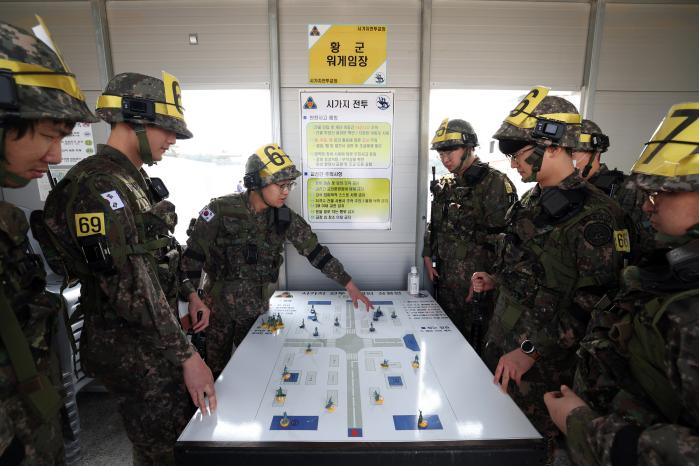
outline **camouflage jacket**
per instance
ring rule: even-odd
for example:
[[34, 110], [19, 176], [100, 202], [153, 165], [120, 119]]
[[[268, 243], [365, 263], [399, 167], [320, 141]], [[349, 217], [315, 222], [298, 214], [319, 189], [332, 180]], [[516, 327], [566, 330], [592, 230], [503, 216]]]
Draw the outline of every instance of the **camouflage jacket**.
[[[51, 354], [51, 340], [61, 308], [59, 297], [45, 291], [45, 272], [42, 260], [39, 256], [29, 252], [29, 245], [27, 237], [29, 226], [24, 214], [20, 209], [6, 202], [0, 202], [0, 256], [1, 260], [0, 275], [5, 304], [9, 305], [9, 309], [3, 309], [14, 315], [22, 333], [20, 340], [26, 343], [38, 375], [47, 380], [54, 380], [59, 368], [52, 365], [57, 361]], [[9, 409], [5, 402], [27, 404], [20, 409], [11, 409], [15, 416], [9, 423], [4, 419], [0, 421], [0, 456], [21, 427], [27, 425], [36, 427], [44, 422], [43, 415], [58, 415], [58, 406], [53, 410], [47, 410], [40, 413], [31, 408], [27, 390], [20, 392], [18, 385], [22, 371], [27, 374], [31, 368], [23, 367], [18, 370], [13, 365], [4, 339], [0, 338], [0, 404]], [[7, 331], [13, 327], [3, 319], [0, 323]], [[21, 396], [25, 401], [19, 401]]]
[[633, 233], [632, 244], [634, 255], [638, 258], [651, 251], [655, 248], [654, 230], [647, 215], [643, 212], [642, 207], [645, 200], [645, 196], [642, 191], [628, 186], [629, 176], [618, 170], [610, 170], [605, 164], [601, 164], [599, 170], [587, 181], [600, 189], [613, 199], [617, 201], [624, 212], [629, 216], [631, 225], [634, 229]]
[[322, 246], [306, 221], [295, 212], [289, 209], [290, 222], [284, 229], [275, 222], [276, 209], [269, 208], [260, 213], [255, 213], [248, 200], [248, 192], [240, 194], [236, 193], [213, 199], [202, 211], [191, 228], [181, 266], [183, 273], [197, 287], [202, 269], [206, 271], [212, 284], [218, 282], [247, 282], [252, 286], [262, 287], [277, 281], [279, 269], [283, 261], [282, 257], [284, 242], [289, 239], [300, 254], [306, 257], [311, 264], [340, 285], [345, 286], [351, 279], [339, 261], [331, 255], [327, 247]]
[[438, 262], [453, 261], [471, 261], [471, 270], [490, 270], [493, 264], [497, 234], [503, 231], [505, 224], [505, 215], [510, 206], [517, 200], [516, 189], [507, 176], [477, 160], [461, 175], [450, 174], [443, 177], [432, 188], [433, 195], [431, 221], [425, 232], [422, 256], [427, 257], [437, 256]]
[[573, 411], [567, 419], [568, 442], [573, 460], [580, 465], [614, 464], [621, 457], [651, 465], [699, 465], [699, 281], [687, 282], [673, 274], [664, 257], [659, 257], [648, 268], [629, 267], [624, 269], [622, 290], [616, 298], [612, 307], [595, 312], [587, 334], [581, 343], [580, 358], [574, 389], [590, 405]]
[[592, 309], [603, 294], [617, 286], [617, 274], [623, 264], [622, 250], [628, 250], [628, 233], [623, 223], [623, 214], [616, 203], [584, 181], [577, 173], [572, 173], [556, 187], [543, 190], [537, 185], [525, 194], [507, 213], [508, 225], [506, 233], [500, 235], [496, 273], [499, 286], [496, 306], [486, 339], [505, 353], [518, 347], [522, 340], [530, 339], [545, 362], [569, 359], [584, 333]]
[[[69, 274], [81, 279], [81, 307], [86, 316], [86, 327], [98, 315], [110, 326], [126, 325], [144, 339], [138, 344], [151, 344], [174, 364], [181, 364], [193, 354], [193, 350], [181, 328], [171, 304], [173, 295], [177, 294], [177, 285], [169, 278], [170, 303], [161, 283], [165, 272], [176, 268], [179, 258], [173, 251], [172, 241], [165, 233], [172, 230], [176, 221], [173, 205], [165, 200], [155, 204], [147, 182], [147, 174], [133, 165], [126, 156], [111, 146], [99, 146], [97, 154], [82, 161], [73, 167], [47, 198], [44, 213], [44, 222], [57, 244], [46, 244], [43, 249], [58, 250]], [[109, 249], [108, 259], [99, 261], [101, 252], [105, 247]]]

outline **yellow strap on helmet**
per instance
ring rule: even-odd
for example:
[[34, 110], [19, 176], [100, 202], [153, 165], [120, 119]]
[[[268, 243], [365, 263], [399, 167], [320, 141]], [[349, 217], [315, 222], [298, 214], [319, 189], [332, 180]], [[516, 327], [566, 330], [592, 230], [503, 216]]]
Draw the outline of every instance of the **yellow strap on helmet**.
[[[158, 102], [154, 103], [155, 112], [161, 115], [175, 118], [185, 121], [182, 113], [178, 111], [174, 104]], [[106, 95], [100, 95], [97, 100], [96, 109], [105, 108], [122, 108], [122, 96]]]
[[699, 102], [677, 104], [673, 106], [658, 127], [633, 167], [631, 172], [668, 177], [699, 174]]
[[4, 59], [0, 58], [0, 69], [6, 69], [10, 71], [16, 84], [22, 86], [27, 86], [47, 88], [60, 90], [78, 100], [85, 101], [84, 95], [80, 89], [74, 75], [69, 73], [60, 73], [40, 65], [24, 63], [19, 61]]
[[[155, 113], [165, 116], [175, 118], [184, 121], [184, 109], [182, 105], [181, 89], [178, 81], [176, 77], [162, 70], [162, 75], [164, 87], [165, 102], [154, 102]], [[96, 108], [122, 108], [122, 97], [111, 95], [100, 95], [97, 101]]]
[[448, 132], [448, 127], [449, 119], [445, 118], [441, 123], [433, 138], [431, 142], [432, 145], [448, 141], [457, 141], [461, 143], [463, 142], [463, 137], [462, 133], [458, 132]]
[[592, 141], [592, 135], [587, 133], [581, 133], [579, 138], [579, 142], [584, 143], [591, 143]]
[[294, 164], [288, 155], [283, 151], [279, 145], [275, 144], [269, 144], [259, 148], [255, 153], [265, 166], [259, 172], [260, 176], [264, 178], [272, 175], [286, 168], [293, 166]]

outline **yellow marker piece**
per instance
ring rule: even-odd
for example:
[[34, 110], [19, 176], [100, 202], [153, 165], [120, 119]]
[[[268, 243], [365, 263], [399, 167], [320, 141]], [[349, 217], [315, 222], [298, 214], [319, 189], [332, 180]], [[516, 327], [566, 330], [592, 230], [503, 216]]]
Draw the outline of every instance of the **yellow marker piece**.
[[630, 246], [630, 242], [629, 235], [627, 228], [622, 230], [614, 230], [614, 240], [615, 250], [619, 252], [631, 252]]
[[95, 213], [75, 214], [75, 221], [76, 237], [83, 237], [99, 234], [100, 235], [106, 235], [104, 213], [102, 212], [97, 212]]

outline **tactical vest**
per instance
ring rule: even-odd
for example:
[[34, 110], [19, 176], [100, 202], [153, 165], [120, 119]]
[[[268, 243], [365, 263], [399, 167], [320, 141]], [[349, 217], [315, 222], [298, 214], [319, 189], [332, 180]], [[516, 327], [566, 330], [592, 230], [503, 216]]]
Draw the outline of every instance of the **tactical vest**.
[[43, 358], [46, 363], [52, 358], [48, 357], [51, 336], [54, 326], [55, 318], [61, 310], [61, 300], [56, 296], [45, 291], [45, 274], [43, 263], [38, 255], [30, 254], [27, 234], [29, 227], [22, 211], [8, 203], [0, 202], [0, 230], [2, 234], [0, 241], [0, 254], [2, 258], [0, 265], [0, 277], [3, 284], [0, 288], [0, 335], [2, 342], [0, 346], [0, 371], [5, 371], [11, 365], [11, 373], [2, 378], [16, 381], [15, 391], [19, 393], [41, 423], [49, 421], [56, 415], [62, 403], [62, 399], [48, 377], [46, 367], [39, 373], [34, 358], [34, 354], [44, 354]]
[[[506, 333], [510, 333], [526, 310], [533, 305], [554, 302], [553, 310], [557, 314], [552, 319], [562, 320], [567, 319], [583, 332], [589, 318], [588, 314], [579, 313], [573, 304], [573, 296], [578, 289], [593, 286], [607, 285], [600, 278], [592, 277], [579, 278], [575, 258], [570, 252], [573, 246], [567, 243], [567, 235], [582, 219], [601, 209], [595, 201], [595, 196], [602, 196], [588, 189], [588, 197], [582, 209], [561, 223], [555, 225], [535, 226], [533, 220], [527, 216], [518, 215], [522, 203], [516, 203], [508, 212], [506, 219], [509, 225], [508, 229], [509, 233], [500, 235], [498, 249], [499, 267], [507, 267], [509, 263], [528, 262], [531, 268], [517, 266], [518, 285], [524, 284], [524, 289], [533, 291], [533, 298], [527, 299], [526, 293], [520, 293], [509, 287], [500, 287], [495, 310]], [[536, 341], [541, 346], [556, 344], [555, 341]], [[546, 234], [543, 244], [538, 244], [536, 238]], [[612, 212], [611, 217], [616, 218]]]
[[[683, 407], [680, 399], [667, 377], [665, 369], [665, 358], [667, 347], [664, 337], [657, 325], [669, 307], [678, 301], [690, 298], [699, 297], [699, 289], [692, 289], [668, 296], [652, 298], [637, 312], [625, 314], [621, 321], [613, 326], [612, 333], [621, 346], [626, 348], [629, 359], [629, 365], [634, 378], [663, 414], [670, 422], [675, 423], [681, 417]], [[680, 325], [684, 327], [697, 326], [697, 313], [688, 313], [679, 316], [682, 321]], [[693, 299], [695, 307], [699, 300]]]
[[443, 177], [433, 190], [435, 210], [432, 214], [431, 234], [436, 236], [437, 251], [433, 251], [442, 259], [464, 259], [475, 244], [483, 242], [481, 236], [486, 234], [478, 224], [486, 215], [479, 200], [488, 195], [480, 182], [487, 176], [490, 166], [476, 161], [465, 173], [463, 177], [464, 186], [459, 186], [457, 181], [453, 175]]
[[[67, 203], [61, 206], [54, 205], [48, 206], [44, 214], [45, 219], [58, 217], [58, 212], [49, 209], [65, 208], [64, 215], [74, 244], [66, 245], [49, 228], [45, 228], [44, 248], [52, 258], [60, 258], [60, 264], [53, 259], [51, 265], [54, 270], [64, 270], [67, 276], [78, 279], [82, 282], [80, 310], [84, 310], [83, 305], [90, 309], [106, 311], [102, 305], [104, 301], [95, 273], [88, 265], [76, 244], [76, 235], [73, 214], [70, 209], [77, 197], [80, 185], [86, 185], [92, 196], [98, 197], [102, 194], [95, 188], [93, 180], [96, 175], [109, 178], [128, 199], [128, 204], [131, 209], [139, 240], [138, 242], [120, 245], [109, 245], [112, 258], [117, 266], [124, 264], [130, 255], [144, 256], [150, 263], [151, 279], [160, 283], [171, 307], [175, 310], [179, 283], [179, 270], [180, 248], [178, 243], [170, 234], [177, 222], [174, 207], [169, 201], [161, 201], [152, 205], [150, 195], [124, 169], [104, 156], [98, 154], [84, 161], [64, 177], [54, 190], [65, 192]], [[108, 222], [111, 228], [117, 229], [119, 238], [124, 239], [125, 235], [121, 222]], [[71, 319], [75, 320], [81, 317], [81, 313], [76, 312]], [[105, 216], [109, 216], [111, 211], [107, 211]]]
[[590, 181], [594, 186], [601, 190], [610, 197], [615, 198], [620, 189], [624, 188], [624, 180], [625, 176], [623, 172], [616, 170], [610, 170], [596, 176]]
[[285, 238], [284, 234], [279, 234], [274, 227], [271, 208], [265, 211], [267, 221], [263, 226], [256, 221], [247, 206], [245, 197], [240, 194], [232, 194], [214, 199], [210, 205], [218, 218], [219, 229], [213, 245], [202, 244], [202, 249], [210, 251], [211, 258], [206, 267], [215, 282], [234, 282], [239, 281], [252, 282], [256, 285], [260, 286], [276, 282], [283, 259], [282, 255]]

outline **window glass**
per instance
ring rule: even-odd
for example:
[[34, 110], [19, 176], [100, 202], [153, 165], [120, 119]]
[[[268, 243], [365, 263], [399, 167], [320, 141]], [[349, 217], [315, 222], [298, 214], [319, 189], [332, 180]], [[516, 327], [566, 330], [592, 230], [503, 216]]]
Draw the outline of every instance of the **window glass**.
[[161, 162], [154, 166], [145, 168], [149, 175], [163, 180], [170, 192], [169, 200], [175, 204], [178, 216], [178, 223], [175, 235], [183, 245], [187, 238], [186, 232], [191, 218], [196, 217], [209, 200], [235, 191], [240, 180], [242, 184], [246, 159], [259, 147], [271, 141], [271, 99], [269, 90], [251, 89], [227, 89], [223, 90], [183, 90], [182, 96], [187, 124], [195, 137], [188, 140], [178, 140], [176, 144], [171, 146]]

